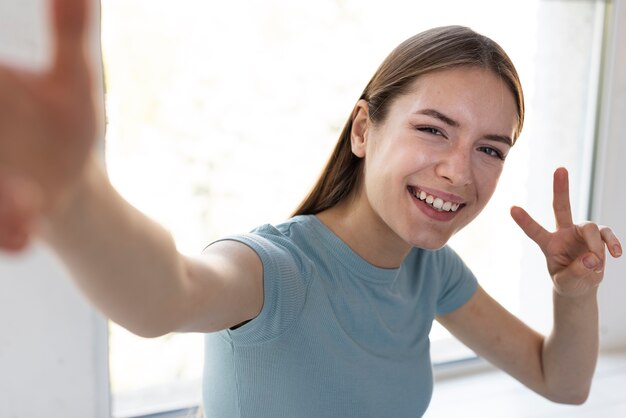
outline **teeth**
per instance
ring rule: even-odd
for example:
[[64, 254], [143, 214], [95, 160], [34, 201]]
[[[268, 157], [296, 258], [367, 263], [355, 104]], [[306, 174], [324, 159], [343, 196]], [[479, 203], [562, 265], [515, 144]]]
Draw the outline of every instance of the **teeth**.
[[459, 208], [461, 204], [451, 202], [449, 201], [445, 201], [441, 198], [430, 195], [423, 191], [418, 192], [414, 190], [412, 190], [413, 195], [419, 199], [429, 204], [439, 211], [447, 211], [456, 212]]

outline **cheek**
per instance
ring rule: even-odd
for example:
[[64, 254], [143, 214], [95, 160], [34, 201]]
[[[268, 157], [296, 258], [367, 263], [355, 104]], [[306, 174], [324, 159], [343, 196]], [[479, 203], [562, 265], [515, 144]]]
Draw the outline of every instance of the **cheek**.
[[482, 202], [484, 206], [490, 199], [495, 191], [496, 187], [498, 183], [501, 172], [501, 167], [496, 169], [483, 170], [477, 177], [476, 181], [479, 198]]
[[402, 171], [398, 170], [397, 161], [390, 161], [382, 158], [374, 161], [372, 159], [364, 168], [365, 181], [363, 186], [365, 194], [370, 205], [381, 217], [386, 218], [398, 208], [400, 190], [403, 183]]

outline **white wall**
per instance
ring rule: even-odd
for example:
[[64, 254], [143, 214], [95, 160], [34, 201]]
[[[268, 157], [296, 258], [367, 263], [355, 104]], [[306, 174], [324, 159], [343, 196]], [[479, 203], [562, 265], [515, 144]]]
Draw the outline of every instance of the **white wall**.
[[[61, 418], [103, 418], [109, 416], [109, 407], [106, 321], [95, 313], [75, 289], [63, 269], [50, 252], [40, 246], [35, 246], [19, 258], [0, 253], [0, 418], [36, 418], [40, 417]], [[39, 66], [46, 61], [48, 49], [43, 0], [0, 0], [0, 58], [13, 60], [23, 64]], [[99, 59], [98, 38], [94, 36], [94, 59]]]
[[[626, 33], [626, 0], [617, 0], [613, 2], [613, 19], [609, 24], [607, 34], [610, 40], [606, 49], [607, 66], [604, 70], [603, 93], [598, 114], [600, 119], [598, 152], [596, 164], [592, 210], [594, 220], [612, 227], [626, 248], [626, 217], [624, 213], [626, 206]], [[601, 315], [601, 329], [602, 345], [604, 349], [626, 348], [626, 255], [618, 261], [609, 263], [605, 280], [600, 291]]]
[[0, 260], [0, 417], [23, 418], [52, 417], [75, 418], [108, 417], [108, 389], [106, 337], [106, 323], [96, 315], [70, 283], [65, 273], [50, 253], [41, 247], [34, 247], [26, 254], [16, 259], [3, 256]]

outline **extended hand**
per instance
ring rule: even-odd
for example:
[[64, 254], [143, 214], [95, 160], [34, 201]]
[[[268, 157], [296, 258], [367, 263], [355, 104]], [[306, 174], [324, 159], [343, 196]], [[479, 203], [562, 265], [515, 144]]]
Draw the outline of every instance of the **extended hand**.
[[529, 238], [536, 242], [545, 255], [549, 272], [552, 277], [556, 291], [560, 294], [566, 296], [579, 296], [598, 286], [604, 276], [605, 256], [605, 248], [614, 258], [622, 255], [622, 248], [620, 242], [610, 228], [590, 222], [578, 224], [573, 223], [570, 203], [568, 175], [566, 168], [559, 168], [554, 172], [553, 195], [553, 206], [556, 223], [556, 231], [549, 232], [533, 219], [526, 211], [519, 207], [512, 207], [511, 216]]
[[53, 0], [51, 4], [53, 53], [50, 69], [42, 73], [36, 73], [0, 65], [0, 248], [14, 250], [22, 249], [28, 241], [38, 217], [58, 207], [80, 175], [96, 139], [97, 121], [93, 95], [91, 74], [86, 53], [87, 15], [88, 0]]

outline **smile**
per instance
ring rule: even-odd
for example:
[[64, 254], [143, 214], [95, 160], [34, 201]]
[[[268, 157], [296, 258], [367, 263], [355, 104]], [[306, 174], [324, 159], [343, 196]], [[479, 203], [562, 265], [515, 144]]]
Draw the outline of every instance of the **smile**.
[[411, 194], [416, 198], [426, 203], [438, 211], [443, 212], [456, 212], [460, 207], [465, 206], [462, 204], [443, 200], [442, 198], [431, 195], [423, 191], [420, 191], [414, 188], [409, 186], [408, 189]]

